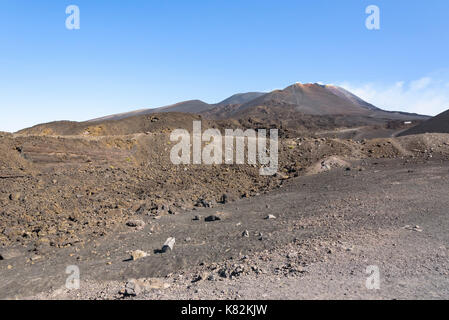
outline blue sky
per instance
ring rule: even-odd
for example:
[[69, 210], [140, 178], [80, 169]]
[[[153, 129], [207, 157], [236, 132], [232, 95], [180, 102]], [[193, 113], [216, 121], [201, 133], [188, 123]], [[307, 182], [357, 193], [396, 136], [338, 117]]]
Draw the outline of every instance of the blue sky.
[[[341, 85], [382, 108], [434, 114], [449, 108], [449, 18], [449, 0], [414, 1], [396, 0], [341, 0], [276, 1], [250, 0], [201, 1], [119, 0], [0, 0], [0, 105], [3, 112], [0, 121], [0, 130], [13, 131], [42, 122], [57, 120], [85, 120], [110, 114], [148, 107], [156, 107], [191, 99], [200, 99], [210, 103], [217, 102], [237, 92], [266, 91], [285, 87], [296, 82], [317, 82]], [[380, 8], [380, 30], [368, 30], [365, 26], [365, 8], [372, 3]], [[80, 30], [67, 30], [65, 8], [72, 3], [80, 8]]]

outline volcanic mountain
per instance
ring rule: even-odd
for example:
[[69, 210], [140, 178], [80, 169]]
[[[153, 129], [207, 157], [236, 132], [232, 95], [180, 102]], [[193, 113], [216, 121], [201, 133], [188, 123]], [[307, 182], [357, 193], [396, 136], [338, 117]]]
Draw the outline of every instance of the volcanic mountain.
[[247, 93], [242, 93], [236, 94], [228, 98], [217, 104], [217, 106], [223, 106], [240, 104], [244, 104], [262, 96], [266, 94], [267, 93], [259, 92], [249, 92]]
[[290, 122], [290, 127], [299, 121], [321, 118], [325, 121], [329, 120], [334, 123], [336, 118], [339, 125], [348, 126], [375, 125], [384, 123], [391, 120], [396, 121], [427, 120], [428, 116], [398, 112], [385, 111], [365, 101], [343, 88], [331, 85], [297, 83], [282, 90], [276, 90], [257, 97], [245, 103], [239, 104], [219, 105], [202, 113], [206, 117], [216, 119], [242, 119], [250, 117], [259, 121], [274, 120]]
[[336, 114], [365, 114], [370, 110], [378, 110], [377, 108], [369, 104], [341, 88], [333, 86], [314, 84], [302, 84], [298, 83], [281, 90], [276, 90], [243, 104], [236, 112], [241, 112], [252, 107], [279, 104], [295, 106], [295, 110], [302, 113], [315, 115]]
[[276, 111], [281, 118], [284, 111], [295, 112], [300, 114], [321, 116], [326, 115], [337, 115], [360, 116], [396, 120], [422, 120], [427, 118], [419, 115], [400, 112], [392, 112], [382, 110], [356, 96], [343, 88], [331, 85], [309, 84], [296, 83], [282, 90], [276, 90], [268, 93], [252, 92], [236, 94], [216, 104], [208, 104], [200, 100], [191, 100], [159, 108], [145, 109], [93, 119], [92, 121], [117, 120], [139, 115], [167, 112], [174, 112], [202, 114], [209, 118], [220, 119], [235, 118], [267, 112], [267, 108], [272, 112]]
[[448, 110], [426, 121], [399, 134], [399, 136], [427, 133], [449, 133], [449, 110]]

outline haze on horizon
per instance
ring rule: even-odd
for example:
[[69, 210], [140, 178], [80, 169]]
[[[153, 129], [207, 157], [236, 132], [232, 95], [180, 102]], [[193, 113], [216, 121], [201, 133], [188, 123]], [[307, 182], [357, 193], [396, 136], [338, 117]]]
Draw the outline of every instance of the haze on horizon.
[[[449, 108], [449, 68], [447, 58], [449, 43], [447, 14], [449, 3], [444, 0], [421, 3], [399, 0], [329, 2], [325, 1], [284, 1], [278, 2], [256, 1], [196, 2], [175, 1], [161, 3], [137, 0], [126, 3], [115, 1], [104, 2], [81, 0], [72, 2], [5, 0], [0, 3], [0, 104], [6, 115], [0, 120], [0, 131], [14, 131], [40, 123], [58, 120], [79, 121], [143, 108], [158, 107], [197, 98], [208, 103], [216, 103], [236, 93], [280, 89], [297, 82], [314, 82], [339, 85], [380, 108], [435, 115]], [[365, 26], [365, 7], [375, 3], [380, 9], [381, 30], [368, 30]], [[80, 30], [66, 30], [66, 7], [71, 4], [79, 5], [81, 17]]]

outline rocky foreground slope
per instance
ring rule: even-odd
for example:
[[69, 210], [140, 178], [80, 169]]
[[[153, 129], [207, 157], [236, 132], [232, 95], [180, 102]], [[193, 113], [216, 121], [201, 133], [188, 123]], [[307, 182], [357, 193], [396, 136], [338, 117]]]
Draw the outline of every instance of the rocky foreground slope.
[[[249, 208], [241, 212], [235, 207], [235, 225], [219, 225], [222, 229], [201, 229], [198, 236], [186, 233], [195, 215], [204, 211], [214, 218], [211, 222], [226, 220], [234, 203], [252, 200], [282, 188], [289, 180], [301, 182], [306, 177], [317, 177], [321, 188], [333, 187], [319, 177], [336, 169], [356, 175], [365, 171], [367, 163], [374, 166], [382, 161], [392, 161], [412, 170], [412, 166], [430, 162], [445, 166], [449, 160], [449, 138], [447, 134], [430, 134], [391, 138], [387, 137], [402, 127], [382, 128], [376, 131], [374, 127], [343, 127], [337, 123], [329, 124], [322, 116], [309, 123], [302, 117], [305, 129], [299, 129], [296, 122], [290, 128], [282, 121], [270, 124], [264, 120], [259, 123], [253, 117], [215, 121], [203, 119], [200, 115], [172, 114], [155, 114], [99, 123], [73, 123], [59, 122], [41, 125], [14, 134], [0, 133], [0, 140], [0, 271], [2, 299], [48, 290], [52, 286], [59, 287], [66, 274], [58, 271], [67, 264], [83, 265], [94, 279], [105, 281], [127, 280], [131, 277], [165, 276], [200, 262], [202, 246], [208, 244], [209, 249], [204, 259], [210, 263], [227, 261], [229, 252], [235, 257], [241, 245], [241, 237], [256, 237], [258, 245], [265, 246], [264, 235], [270, 233], [270, 227], [252, 231], [249, 227], [259, 219], [248, 213]], [[191, 129], [193, 120], [202, 120], [203, 128], [251, 128], [258, 125], [262, 128], [280, 128], [279, 154], [279, 172], [272, 176], [261, 176], [257, 165], [173, 165], [169, 157], [173, 144], [170, 140], [171, 130], [178, 128]], [[136, 265], [128, 263], [130, 256], [139, 258], [151, 251], [158, 254], [165, 239], [173, 236], [185, 242], [192, 252], [184, 254], [154, 256], [149, 263]], [[279, 247], [294, 240], [285, 238], [296, 234], [288, 226], [290, 219], [282, 222], [283, 228], [266, 247], [281, 252]], [[377, 203], [383, 203], [378, 194], [375, 198], [367, 192], [366, 197]], [[381, 130], [386, 138], [362, 139], [367, 135], [379, 136]], [[292, 265], [278, 272], [303, 269]], [[241, 229], [238, 219], [245, 219], [247, 227]], [[307, 207], [311, 197], [304, 193], [304, 203]], [[300, 204], [291, 202], [292, 215]], [[274, 210], [263, 214], [278, 216], [280, 211]], [[320, 203], [329, 203], [325, 198], [313, 198]], [[93, 290], [84, 297], [99, 297]], [[310, 214], [319, 213], [321, 209], [311, 208]], [[196, 221], [207, 222], [201, 213]], [[255, 247], [253, 242], [247, 249], [247, 255]], [[313, 224], [314, 230], [320, 231], [320, 225]], [[150, 241], [145, 236], [158, 235]], [[104, 266], [113, 266], [109, 273]], [[356, 140], [341, 138], [357, 136]], [[230, 251], [225, 246], [232, 242]], [[184, 296], [174, 292], [173, 297]], [[335, 189], [335, 196], [342, 191]], [[221, 268], [214, 271], [215, 277]], [[361, 183], [357, 188], [364, 189]], [[356, 208], [352, 202], [349, 207]]]
[[[143, 225], [118, 225], [115, 232], [85, 244], [77, 244], [65, 248], [41, 247], [36, 250], [15, 249], [7, 260], [0, 261], [0, 298], [32, 297], [42, 299], [318, 299], [445, 299], [449, 298], [448, 265], [448, 198], [449, 174], [446, 163], [434, 158], [426, 160], [422, 158], [406, 159], [374, 159], [352, 164], [351, 169], [339, 168], [318, 174], [289, 179], [283, 182], [280, 188], [269, 193], [207, 208], [202, 208], [181, 214], [158, 217], [139, 215]], [[67, 266], [79, 267], [81, 289], [67, 289]], [[367, 269], [374, 266], [379, 269], [379, 289], [372, 290], [366, 287], [368, 276]], [[176, 239], [173, 249], [162, 253], [161, 249], [168, 236]], [[220, 220], [209, 220], [208, 216], [218, 216]], [[363, 165], [363, 171], [354, 169], [359, 164]]]
[[446, 135], [428, 135], [358, 141], [323, 138], [306, 138], [280, 139], [279, 173], [274, 176], [259, 176], [259, 167], [248, 165], [172, 165], [169, 156], [172, 145], [166, 132], [115, 136], [90, 137], [76, 136], [53, 136], [7, 135], [0, 138], [3, 155], [0, 171], [0, 242], [3, 247], [11, 244], [64, 247], [103, 236], [130, 218], [141, 215], [162, 216], [168, 214], [177, 214], [199, 206], [212, 206], [217, 203], [256, 195], [279, 187], [284, 180], [294, 177], [317, 173], [336, 167], [347, 166], [352, 160], [395, 158], [411, 161], [415, 159], [449, 159], [449, 142]]

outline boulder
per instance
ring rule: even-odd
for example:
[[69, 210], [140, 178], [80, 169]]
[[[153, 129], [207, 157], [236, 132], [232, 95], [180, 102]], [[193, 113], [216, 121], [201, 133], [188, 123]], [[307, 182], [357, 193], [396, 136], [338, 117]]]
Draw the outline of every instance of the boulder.
[[145, 257], [147, 256], [147, 253], [141, 250], [135, 250], [130, 252], [132, 259], [133, 260], [135, 261]]
[[134, 220], [130, 220], [126, 222], [126, 225], [130, 227], [136, 228], [138, 230], [142, 230], [145, 226], [146, 225], [144, 221], [143, 220], [139, 220], [135, 219]]
[[212, 215], [205, 218], [206, 223], [207, 222], [221, 221], [219, 220], [221, 220], [218, 216], [214, 215]]
[[168, 250], [172, 251], [176, 240], [175, 239], [174, 237], [171, 237], [167, 239], [162, 248], [162, 252], [164, 253], [168, 251]]

